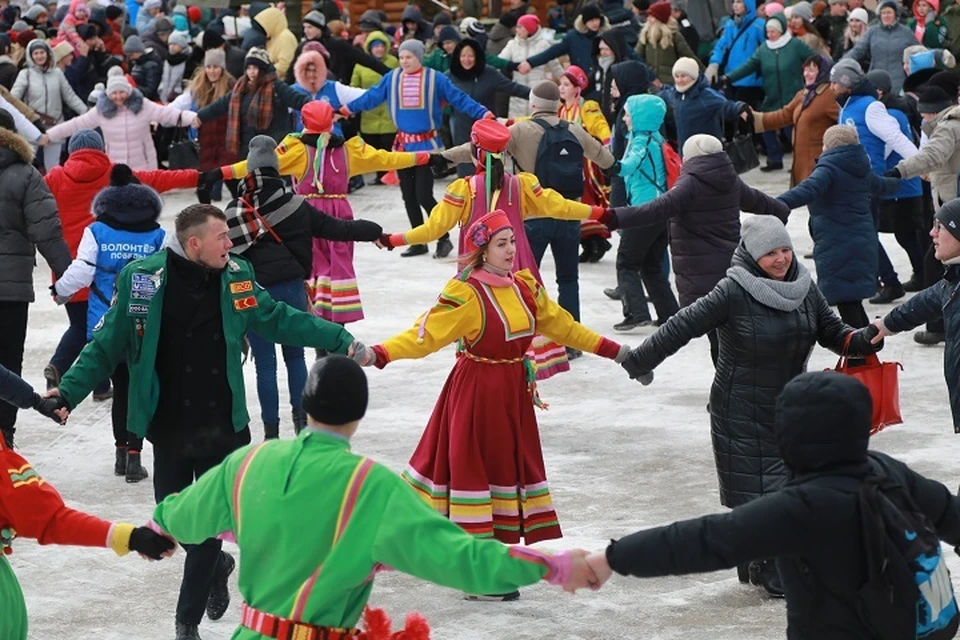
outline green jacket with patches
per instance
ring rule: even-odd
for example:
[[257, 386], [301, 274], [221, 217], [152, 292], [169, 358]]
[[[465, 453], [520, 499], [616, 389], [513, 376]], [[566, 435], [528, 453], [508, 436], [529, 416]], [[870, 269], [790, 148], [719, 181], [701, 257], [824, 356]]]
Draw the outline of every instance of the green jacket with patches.
[[[115, 300], [75, 363], [62, 378], [59, 391], [70, 409], [74, 408], [89, 394], [98, 382], [108, 377], [119, 363], [125, 360], [130, 371], [128, 430], [140, 437], [146, 436], [159, 399], [159, 383], [155, 365], [167, 272], [167, 249], [131, 263], [118, 276]], [[227, 379], [232, 392], [232, 419], [235, 430], [239, 432], [249, 424], [241, 362], [241, 349], [245, 333], [251, 330], [277, 343], [322, 349], [345, 355], [354, 337], [340, 326], [275, 301], [264, 289], [255, 283], [253, 266], [242, 257], [232, 256], [221, 276], [221, 310], [227, 354]]]

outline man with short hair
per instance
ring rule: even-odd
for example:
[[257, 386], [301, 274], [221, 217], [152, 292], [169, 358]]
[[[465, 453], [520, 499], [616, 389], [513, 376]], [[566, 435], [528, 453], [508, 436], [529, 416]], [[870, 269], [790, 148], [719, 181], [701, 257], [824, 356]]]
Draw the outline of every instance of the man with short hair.
[[[273, 300], [254, 280], [254, 269], [245, 259], [228, 254], [232, 245], [224, 212], [213, 205], [196, 204], [177, 214], [175, 239], [164, 250], [130, 264], [118, 275], [115, 300], [76, 362], [63, 377], [56, 393], [69, 411], [73, 409], [90, 393], [92, 386], [111, 373], [124, 357], [130, 370], [128, 430], [154, 444], [154, 486], [156, 502], [184, 489], [234, 450], [250, 442], [241, 355], [244, 336], [250, 329], [272, 341], [344, 354], [352, 347], [353, 337], [341, 327]], [[222, 616], [229, 602], [226, 580], [235, 565], [232, 557], [220, 551], [220, 540], [212, 539], [188, 547], [176, 616], [177, 640], [198, 640], [197, 627], [205, 611], [212, 620]]]

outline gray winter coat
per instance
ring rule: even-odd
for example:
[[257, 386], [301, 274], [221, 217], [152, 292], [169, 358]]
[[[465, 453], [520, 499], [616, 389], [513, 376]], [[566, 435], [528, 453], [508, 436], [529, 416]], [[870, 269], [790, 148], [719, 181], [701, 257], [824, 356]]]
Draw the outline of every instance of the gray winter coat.
[[[35, 40], [27, 46], [27, 67], [20, 71], [11, 91], [15, 97], [24, 101], [28, 106], [36, 111], [47, 115], [58, 121], [62, 120], [64, 103], [78, 115], [85, 113], [89, 108], [75, 93], [61, 70], [55, 66], [52, 49], [45, 41]], [[42, 68], [34, 63], [30, 55], [36, 48], [46, 48], [48, 57], [47, 62]]]
[[864, 71], [885, 70], [890, 74], [892, 82], [892, 93], [899, 94], [906, 76], [903, 66], [903, 52], [906, 47], [916, 45], [917, 41], [912, 30], [903, 24], [897, 23], [889, 27], [879, 24], [870, 27], [864, 37], [842, 58], [851, 58], [857, 61], [862, 65], [869, 60], [870, 66]]
[[31, 164], [34, 154], [29, 144], [18, 135], [5, 129], [0, 129], [0, 209], [3, 213], [0, 217], [0, 301], [34, 302], [33, 273], [36, 253], [38, 249], [54, 273], [59, 278], [73, 260], [64, 240], [55, 200], [41, 175]]
[[928, 138], [918, 154], [910, 158], [902, 160], [895, 166], [903, 178], [911, 178], [922, 175], [929, 175], [931, 185], [935, 193], [935, 201], [936, 209], [959, 196], [957, 178], [960, 173], [960, 107], [954, 106], [939, 113], [932, 123], [924, 123], [922, 127]]

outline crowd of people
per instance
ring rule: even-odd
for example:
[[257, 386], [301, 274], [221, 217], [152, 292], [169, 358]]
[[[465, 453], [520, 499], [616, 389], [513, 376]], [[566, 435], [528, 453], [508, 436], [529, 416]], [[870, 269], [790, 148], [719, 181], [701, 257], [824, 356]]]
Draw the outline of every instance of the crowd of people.
[[[850, 376], [803, 373], [816, 343], [861, 365], [897, 333], [925, 325], [913, 338], [924, 346], [945, 343], [944, 369], [955, 430], [960, 433], [960, 317], [951, 306], [960, 282], [960, 71], [953, 71], [960, 38], [960, 6], [953, 0], [731, 1], [559, 2], [544, 19], [524, 0], [511, 0], [496, 21], [468, 2], [459, 13], [409, 4], [396, 25], [371, 8], [353, 26], [339, 2], [323, 0], [309, 10], [258, 3], [220, 11], [156, 0], [7, 3], [0, 0], [0, 431], [0, 540], [7, 555], [16, 535], [166, 558], [178, 543], [187, 551], [174, 625], [177, 640], [198, 640], [201, 618], [220, 619], [230, 606], [228, 580], [239, 564], [221, 542], [240, 545], [241, 637], [349, 637], [390, 626], [379, 611], [365, 608], [374, 575], [385, 566], [463, 591], [469, 599], [516, 600], [522, 586], [544, 580], [571, 590], [600, 587], [613, 572], [644, 577], [737, 567], [739, 580], [789, 601], [788, 638], [818, 638], [844, 627], [854, 637], [885, 637], [890, 628], [936, 639], [952, 637], [960, 620], [937, 540], [960, 544], [960, 499], [891, 458], [867, 451], [874, 397]], [[655, 369], [694, 338], [707, 335], [715, 374], [707, 406], [722, 504], [729, 512], [630, 535], [601, 551], [542, 552], [523, 545], [562, 537], [539, 440], [537, 382], [563, 373], [585, 352], [612, 360], [643, 385], [653, 384]], [[13, 449], [18, 406], [62, 422], [89, 395], [111, 403], [116, 475], [133, 484], [152, 477], [157, 506], [148, 527], [115, 524], [66, 508], [56, 491]], [[364, 368], [424, 357], [455, 342], [457, 359], [407, 467], [399, 476], [348, 449], [369, 401]], [[455, 257], [457, 273], [412, 327], [376, 345], [363, 344], [345, 326], [365, 318], [353, 254], [358, 241], [405, 256]], [[54, 274], [49, 294], [65, 308], [68, 326], [44, 369], [45, 395], [21, 380], [37, 249]], [[635, 349], [580, 325], [579, 264], [602, 260], [619, 235], [607, 296], [622, 302], [623, 315], [611, 328], [625, 337], [652, 326]], [[886, 609], [861, 585], [875, 579], [869, 535], [877, 520], [924, 534], [899, 556], [911, 571], [876, 578], [908, 594]], [[404, 206], [411, 228], [390, 231], [353, 215], [349, 194], [375, 184], [386, 204]], [[0, 636], [21, 639], [28, 633], [22, 596], [7, 559], [0, 557]], [[785, 222], [798, 207], [807, 207], [815, 276], [796, 255]], [[774, 198], [743, 180], [762, 154], [766, 173], [789, 170], [789, 188]], [[242, 367], [248, 350], [254, 361], [263, 443], [247, 409]], [[197, 199], [163, 229], [161, 192], [195, 189]], [[281, 345], [294, 440], [282, 440], [276, 345]], [[891, 232], [909, 260], [912, 276], [902, 282], [879, 237]], [[540, 268], [548, 246], [556, 266], [557, 301], [548, 295]], [[281, 514], [295, 514], [318, 538], [308, 549]], [[917, 294], [871, 323], [863, 304], [891, 305], [911, 291]], [[413, 616], [403, 637], [427, 637], [427, 623]], [[141, 461], [145, 441], [153, 447], [152, 474]], [[823, 538], [846, 534], [840, 546], [824, 550]], [[438, 203], [434, 182], [453, 175]], [[256, 554], [265, 544], [290, 557]]]

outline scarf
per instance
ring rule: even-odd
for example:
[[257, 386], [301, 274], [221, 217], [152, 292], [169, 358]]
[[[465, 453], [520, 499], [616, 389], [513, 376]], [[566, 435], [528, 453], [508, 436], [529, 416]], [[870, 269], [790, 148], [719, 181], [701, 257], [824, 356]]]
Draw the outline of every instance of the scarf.
[[781, 48], [785, 46], [793, 37], [793, 36], [789, 29], [787, 29], [786, 33], [782, 34], [777, 40], [771, 41], [766, 39], [765, 43], [768, 48], [772, 50], [776, 50]]
[[822, 84], [829, 83], [830, 72], [832, 65], [830, 61], [825, 56], [820, 56], [820, 62], [818, 74], [813, 83], [806, 85], [806, 91], [804, 95], [801, 110], [807, 109], [817, 95], [816, 90]]
[[269, 233], [277, 244], [282, 244], [282, 239], [272, 229], [298, 210], [305, 199], [289, 192], [284, 181], [274, 169], [267, 170], [257, 169], [248, 174], [240, 184], [238, 198], [230, 202], [225, 210], [228, 227], [228, 236], [233, 242], [231, 253], [242, 254], [264, 235]]
[[[246, 116], [248, 124], [258, 132], [267, 131], [273, 118], [274, 83], [277, 78], [276, 73], [272, 72], [262, 76], [251, 101]], [[229, 104], [226, 140], [226, 148], [235, 155], [241, 155], [242, 109], [242, 97], [246, 89], [247, 77], [241, 77], [233, 87]]]
[[779, 311], [792, 312], [800, 307], [810, 290], [812, 279], [809, 272], [804, 265], [795, 262], [797, 270], [796, 277], [793, 281], [780, 281], [755, 275], [742, 266], [734, 266], [727, 270], [726, 275], [739, 285], [755, 300], [765, 306]]

